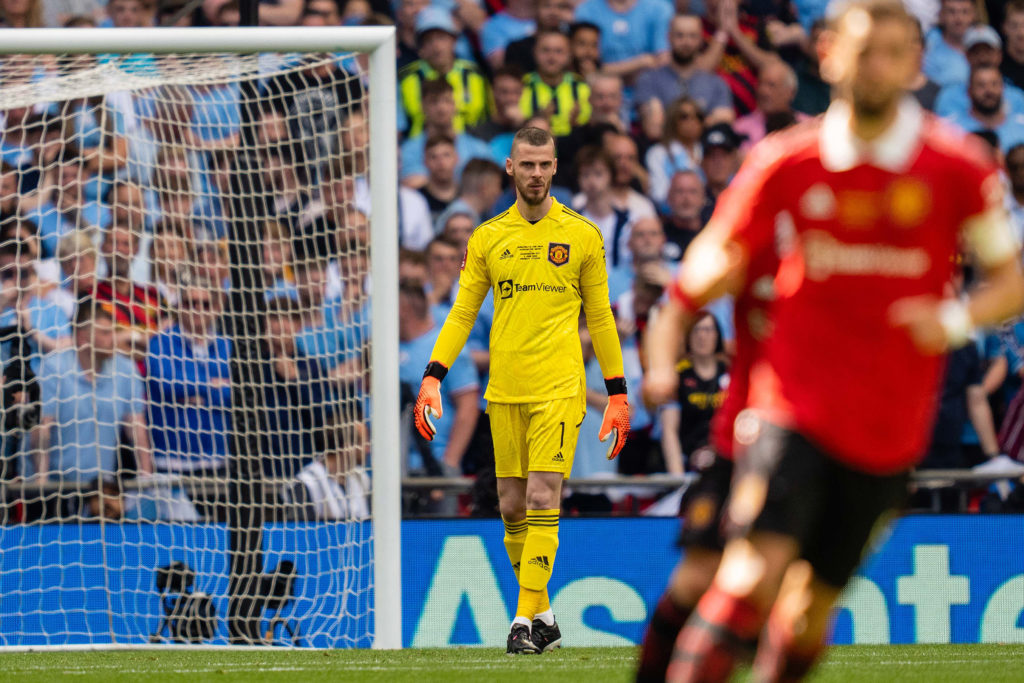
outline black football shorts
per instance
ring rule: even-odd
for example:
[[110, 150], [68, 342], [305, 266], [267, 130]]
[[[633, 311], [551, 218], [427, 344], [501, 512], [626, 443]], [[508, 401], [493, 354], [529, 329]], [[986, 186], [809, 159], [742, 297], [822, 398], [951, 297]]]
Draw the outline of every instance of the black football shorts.
[[[864, 551], [878, 522], [903, 508], [907, 498], [908, 473], [877, 475], [850, 468], [825, 452], [799, 433], [762, 421], [758, 431], [737, 467], [737, 478], [727, 518], [734, 531], [769, 531], [792, 537], [799, 543], [802, 557], [809, 562], [820, 579], [835, 587], [844, 586], [860, 563]], [[764, 497], [760, 510], [743, 511], [739, 489], [745, 488], [743, 479], [752, 473], [754, 482], [768, 482], [758, 498]]]
[[710, 446], [694, 452], [690, 457], [691, 466], [695, 469], [697, 476], [683, 494], [679, 512], [682, 522], [678, 545], [684, 548], [696, 547], [721, 552], [724, 547], [725, 541], [723, 517], [733, 474], [733, 460], [719, 456]]

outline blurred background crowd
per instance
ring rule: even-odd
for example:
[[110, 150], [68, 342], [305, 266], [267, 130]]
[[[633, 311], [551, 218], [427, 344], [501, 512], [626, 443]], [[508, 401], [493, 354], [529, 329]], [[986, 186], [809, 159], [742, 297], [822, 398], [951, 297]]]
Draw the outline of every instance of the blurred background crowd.
[[[689, 242], [703, 228], [750, 148], [766, 135], [824, 112], [831, 96], [817, 66], [826, 0], [282, 0], [260, 4], [260, 23], [285, 26], [396, 25], [398, 34], [400, 371], [405, 409], [412, 401], [436, 337], [457, 292], [460, 262], [473, 227], [505, 210], [516, 198], [503, 168], [515, 131], [525, 125], [545, 127], [555, 136], [559, 163], [551, 194], [597, 224], [605, 237], [610, 294], [623, 348], [634, 430], [619, 460], [609, 462], [596, 435], [606, 397], [603, 381], [581, 322], [590, 407], [582, 427], [572, 475], [587, 478], [686, 472], [707, 441], [709, 422], [726, 389], [734, 334], [730, 301], [717, 301], [702, 314], [681, 351], [678, 401], [655, 411], [642, 402], [644, 334]], [[241, 120], [239, 82], [227, 77], [212, 85], [171, 86], [20, 106], [0, 110], [0, 335], [4, 340], [5, 407], [3, 459], [5, 481], [90, 481], [73, 495], [18, 502], [7, 514], [23, 520], [70, 514], [192, 519], [224, 512], [193, 490], [166, 488], [157, 507], [126, 503], [125, 475], [191, 474], [223, 477], [229, 448], [231, 339], [224, 329], [230, 283], [226, 240], [240, 192], [231, 184]], [[279, 486], [282, 508], [321, 518], [365, 516], [369, 320], [367, 130], [363, 94], [373, 86], [359, 57], [263, 55], [260, 64], [256, 149], [265, 191], [259, 192], [268, 356], [261, 382], [263, 472]], [[1024, 0], [904, 0], [920, 21], [923, 57], [912, 93], [921, 106], [985, 141], [1004, 170], [1007, 210], [1019, 239], [1024, 236]], [[951, 354], [934, 438], [923, 467], [963, 469], [983, 464], [1001, 454], [1024, 461], [1024, 324], [1015, 322]], [[469, 341], [442, 386], [445, 414], [433, 443], [420, 440], [405, 418], [403, 460], [406, 476], [474, 477], [471, 495], [416, 489], [404, 496], [408, 514], [494, 514], [493, 453], [484, 401], [493, 300], [487, 299]], [[41, 26], [233, 26], [240, 22], [237, 0], [0, 0], [0, 23], [10, 29]], [[578, 513], [635, 512], [654, 502], [653, 493], [622, 487], [570, 487], [565, 508]], [[3, 60], [0, 87], [30, 86], [52, 73], [70, 77], [114, 58]], [[1005, 486], [927, 498], [920, 504], [945, 509], [1011, 509], [1021, 503]], [[141, 73], [155, 67], [152, 55], [131, 55], [118, 68]]]

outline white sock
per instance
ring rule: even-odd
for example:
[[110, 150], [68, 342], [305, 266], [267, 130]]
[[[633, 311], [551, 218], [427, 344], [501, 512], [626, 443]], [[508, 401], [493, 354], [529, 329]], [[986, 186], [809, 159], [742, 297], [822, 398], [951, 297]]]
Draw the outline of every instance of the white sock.
[[547, 626], [552, 626], [555, 622], [553, 611], [549, 607], [549, 609], [543, 612], [539, 613], [535, 615], [535, 619], [539, 619]]
[[525, 625], [532, 633], [532, 620], [522, 616], [516, 616], [512, 623], [512, 627], [518, 624]]

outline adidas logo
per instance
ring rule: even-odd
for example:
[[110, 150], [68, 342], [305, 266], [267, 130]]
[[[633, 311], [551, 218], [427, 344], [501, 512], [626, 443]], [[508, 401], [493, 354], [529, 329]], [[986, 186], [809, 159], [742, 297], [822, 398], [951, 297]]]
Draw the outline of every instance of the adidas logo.
[[553, 462], [555, 462], [564, 463], [564, 458], [561, 452], [558, 452], [553, 458]]
[[545, 571], [550, 572], [551, 568], [548, 556], [538, 556], [529, 560], [528, 563], [530, 565], [535, 565], [539, 567]]
[[514, 257], [512, 253], [507, 247], [499, 258], [499, 260], [503, 260]]

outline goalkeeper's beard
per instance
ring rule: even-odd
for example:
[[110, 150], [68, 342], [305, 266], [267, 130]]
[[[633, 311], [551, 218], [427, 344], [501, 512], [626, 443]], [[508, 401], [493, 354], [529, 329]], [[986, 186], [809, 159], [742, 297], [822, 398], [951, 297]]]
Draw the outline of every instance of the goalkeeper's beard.
[[518, 198], [522, 199], [525, 204], [532, 206], [540, 205], [548, 196], [552, 182], [552, 179], [545, 180], [541, 186], [532, 186], [530, 179], [524, 182], [515, 177], [515, 184]]

